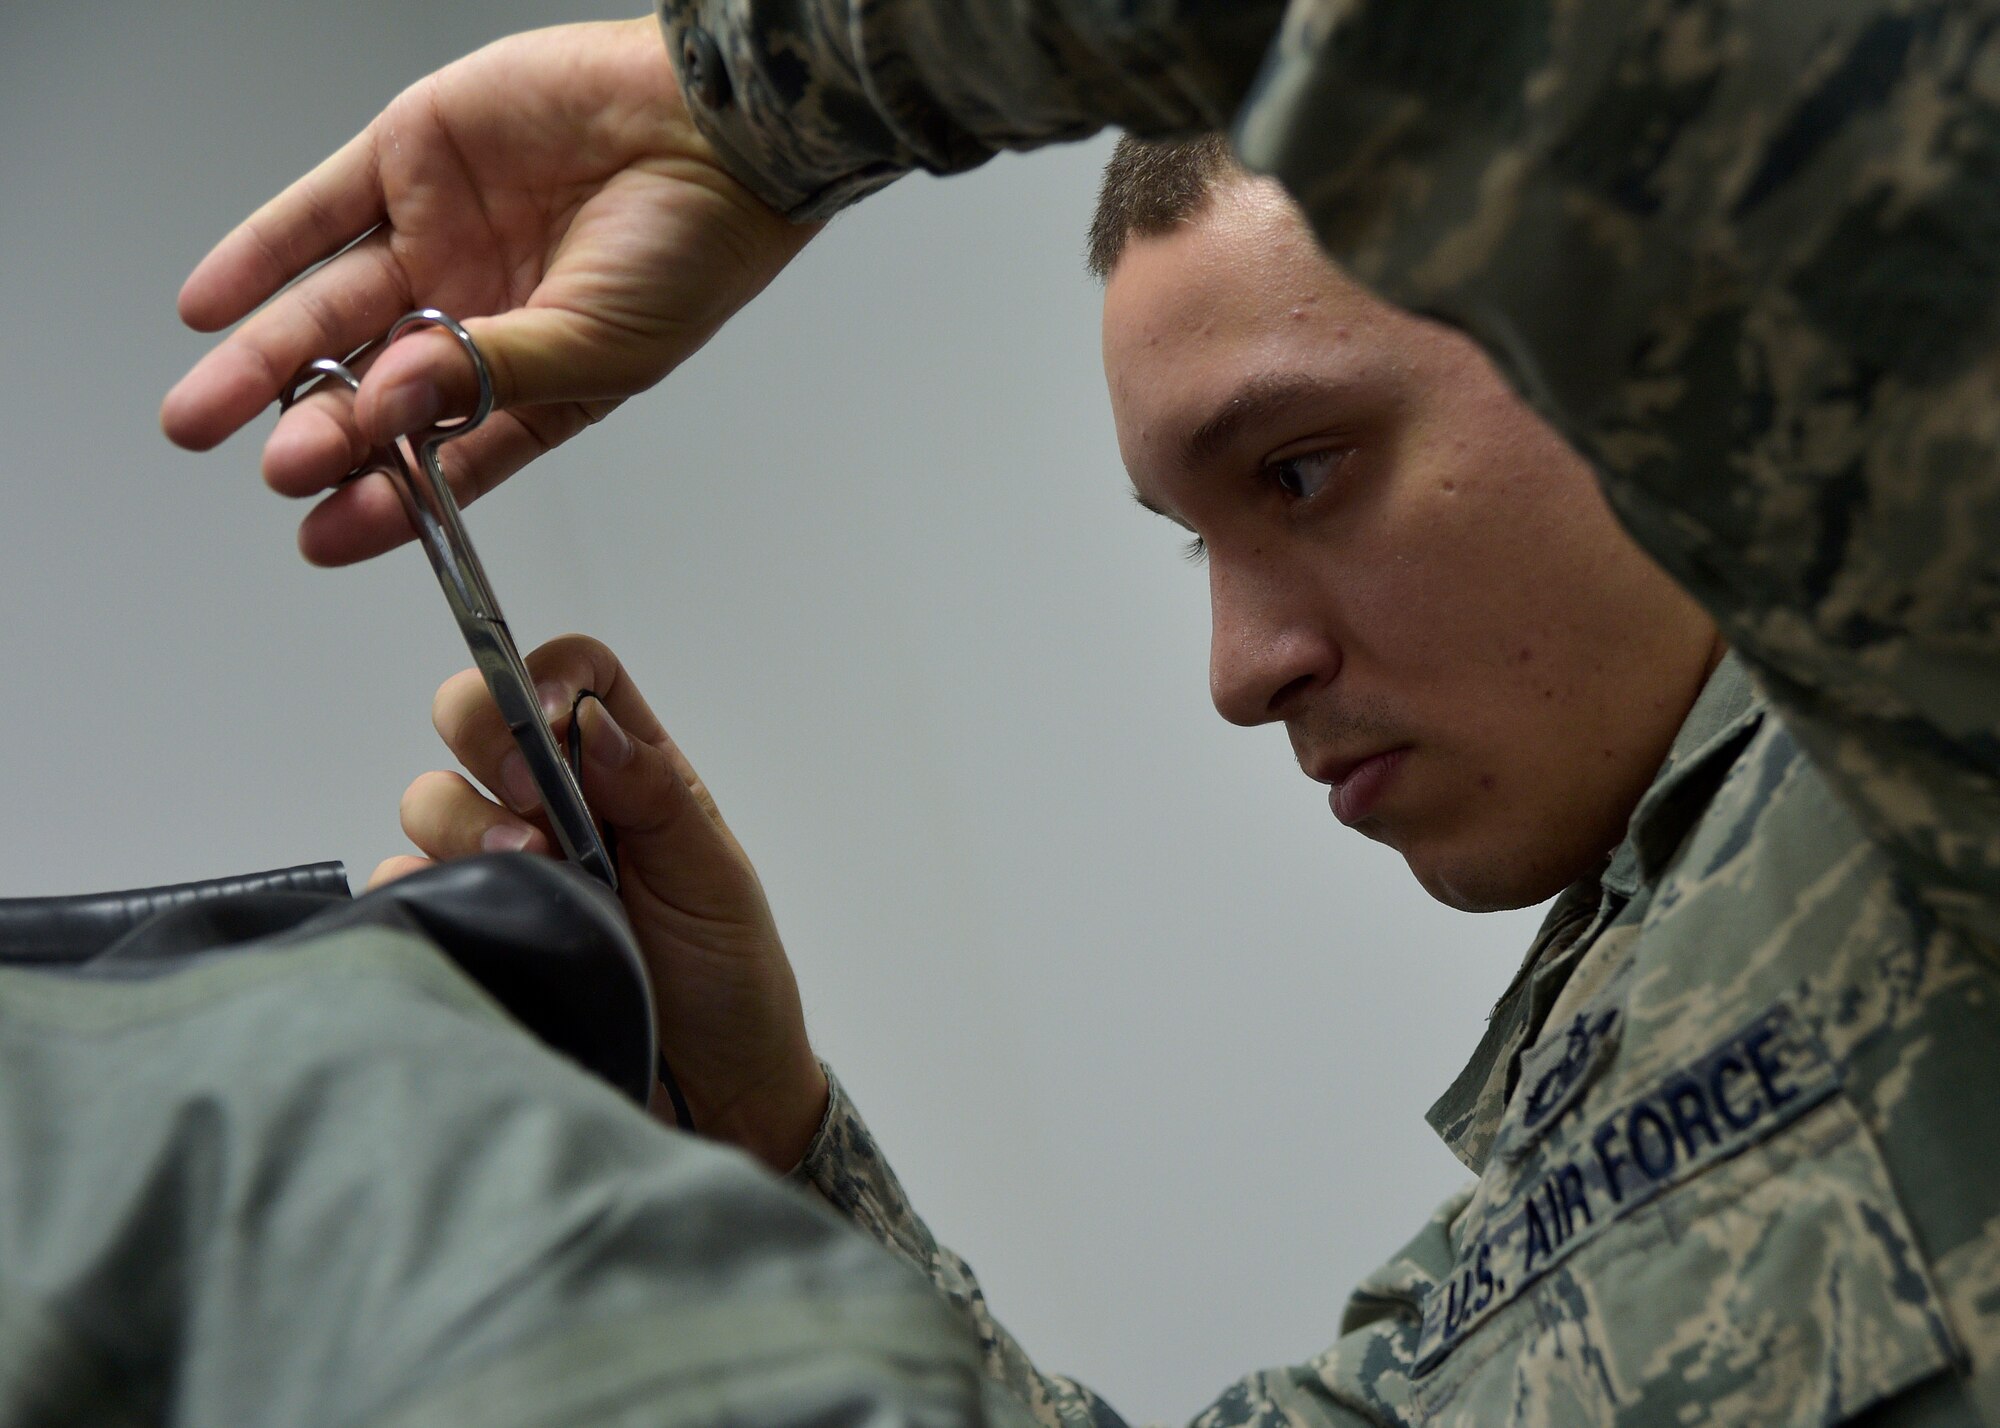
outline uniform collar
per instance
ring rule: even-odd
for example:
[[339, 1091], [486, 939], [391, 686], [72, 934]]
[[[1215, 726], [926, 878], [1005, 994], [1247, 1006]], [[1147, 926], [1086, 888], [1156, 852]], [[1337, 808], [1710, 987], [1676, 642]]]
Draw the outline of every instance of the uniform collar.
[[1768, 705], [1734, 651], [1725, 654], [1690, 710], [1658, 774], [1635, 808], [1627, 833], [1601, 877], [1602, 885], [1628, 899], [1657, 881], [1667, 863], [1704, 812], [1731, 755], [1761, 719]]
[[1550, 1008], [1585, 949], [1580, 941], [1602, 909], [1623, 905], [1651, 886], [1704, 811], [1742, 742], [1761, 719], [1767, 705], [1733, 651], [1717, 665], [1690, 710], [1655, 779], [1636, 806], [1625, 838], [1614, 850], [1603, 871], [1567, 887], [1552, 904], [1519, 971], [1490, 1014], [1487, 1028], [1470, 1060], [1425, 1117], [1455, 1155], [1477, 1174], [1483, 1170], [1516, 1076], [1519, 1053], [1534, 1041]]

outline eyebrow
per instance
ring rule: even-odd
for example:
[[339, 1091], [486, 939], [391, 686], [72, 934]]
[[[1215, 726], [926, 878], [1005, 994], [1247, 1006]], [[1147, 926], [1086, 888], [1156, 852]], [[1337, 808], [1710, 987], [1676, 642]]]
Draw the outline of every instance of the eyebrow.
[[[1209, 464], [1248, 426], [1308, 400], [1321, 398], [1340, 389], [1342, 383], [1295, 372], [1268, 372], [1247, 379], [1181, 441], [1178, 456], [1184, 470]], [[1131, 493], [1138, 506], [1185, 529], [1192, 530], [1184, 521], [1135, 489]]]
[[1303, 401], [1325, 395], [1339, 385], [1321, 378], [1293, 372], [1276, 372], [1257, 375], [1243, 382], [1218, 408], [1191, 431], [1180, 444], [1179, 458], [1184, 468], [1195, 468], [1213, 461], [1238, 435], [1242, 429]]

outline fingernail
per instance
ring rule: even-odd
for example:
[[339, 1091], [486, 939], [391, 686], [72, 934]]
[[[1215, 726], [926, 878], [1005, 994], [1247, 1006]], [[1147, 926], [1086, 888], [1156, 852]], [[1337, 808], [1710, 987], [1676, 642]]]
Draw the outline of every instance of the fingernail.
[[537, 695], [544, 718], [552, 723], [570, 711], [571, 699], [564, 687], [556, 681], [546, 680], [536, 682]]
[[503, 759], [500, 769], [501, 794], [515, 812], [525, 814], [533, 811], [540, 806], [540, 796], [523, 755], [516, 749], [508, 752]]
[[487, 852], [519, 852], [526, 848], [532, 837], [530, 830], [518, 825], [499, 824], [488, 828], [481, 836], [481, 848]]
[[394, 435], [403, 435], [417, 431], [431, 424], [442, 410], [442, 397], [435, 384], [427, 380], [418, 380], [393, 387], [379, 400], [378, 411], [381, 423]]
[[632, 742], [602, 703], [593, 696], [589, 702], [595, 707], [596, 713], [585, 731], [584, 756], [593, 763], [607, 770], [616, 770], [627, 764], [633, 755]]

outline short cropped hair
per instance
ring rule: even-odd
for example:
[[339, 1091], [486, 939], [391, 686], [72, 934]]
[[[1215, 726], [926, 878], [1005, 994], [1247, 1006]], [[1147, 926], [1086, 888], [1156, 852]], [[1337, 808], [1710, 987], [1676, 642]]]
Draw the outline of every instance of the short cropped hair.
[[1190, 139], [1144, 140], [1127, 135], [1120, 138], [1104, 172], [1088, 239], [1087, 268], [1099, 282], [1105, 281], [1132, 238], [1158, 236], [1201, 214], [1216, 191], [1229, 181], [1246, 177], [1222, 134], [1210, 134]]

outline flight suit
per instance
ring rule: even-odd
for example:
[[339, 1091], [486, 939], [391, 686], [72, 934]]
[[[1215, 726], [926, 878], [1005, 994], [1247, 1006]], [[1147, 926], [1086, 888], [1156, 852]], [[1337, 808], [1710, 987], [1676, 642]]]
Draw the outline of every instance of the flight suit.
[[[85, 900], [83, 925], [118, 935], [84, 951], [38, 901], [0, 905], [0, 1425], [10, 1428], [183, 1424], [239, 1428], [610, 1425], [806, 1428], [843, 1420], [921, 1428], [1026, 1423], [1018, 1405], [985, 1375], [966, 1327], [915, 1273], [737, 1152], [661, 1128], [590, 1059], [582, 1039], [652, 1010], [646, 997], [606, 998], [599, 931], [619, 914], [608, 892], [544, 859], [502, 854], [431, 868], [349, 904], [338, 874], [302, 888], [289, 872]], [[528, 1028], [580, 985], [589, 990], [568, 1051], [538, 1042]]]

